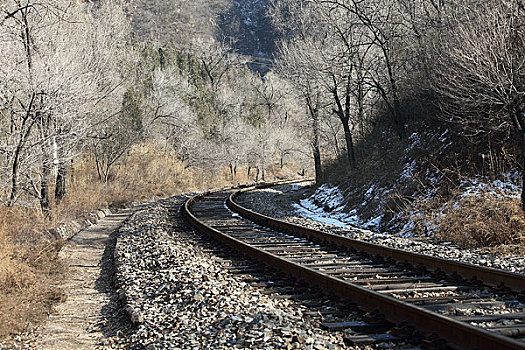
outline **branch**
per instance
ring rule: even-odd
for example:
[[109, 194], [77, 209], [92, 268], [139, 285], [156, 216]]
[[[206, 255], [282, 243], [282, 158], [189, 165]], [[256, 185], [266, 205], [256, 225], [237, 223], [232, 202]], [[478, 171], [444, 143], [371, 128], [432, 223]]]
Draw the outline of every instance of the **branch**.
[[35, 6], [32, 4], [27, 4], [26, 6], [20, 7], [18, 8], [14, 11], [6, 14], [6, 15], [3, 20], [0, 24], [3, 24], [3, 22], [12, 17], [13, 17], [19, 12], [29, 8], [33, 8]]

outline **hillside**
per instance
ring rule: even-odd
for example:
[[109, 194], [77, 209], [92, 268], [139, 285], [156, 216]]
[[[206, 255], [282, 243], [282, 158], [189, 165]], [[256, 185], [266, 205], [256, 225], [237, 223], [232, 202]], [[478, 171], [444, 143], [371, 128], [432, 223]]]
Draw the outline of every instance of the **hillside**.
[[441, 242], [453, 242], [462, 247], [476, 247], [499, 246], [502, 251], [513, 251], [522, 244], [525, 227], [520, 197], [521, 185], [518, 162], [519, 150], [513, 147], [512, 138], [492, 140], [492, 143], [477, 143], [460, 132], [453, 124], [430, 119], [412, 123], [407, 140], [401, 140], [383, 130], [373, 132], [357, 146], [358, 167], [354, 170], [348, 166], [346, 159], [340, 159], [327, 164], [324, 178], [310, 195], [300, 200], [297, 210], [301, 215], [322, 220], [326, 218], [343, 226], [350, 225], [378, 232], [388, 233], [400, 237], [410, 237]]
[[269, 0], [250, 0], [246, 1], [226, 0], [197, 0], [193, 1], [185, 0], [178, 1], [172, 0], [163, 1], [151, 0], [134, 0], [129, 2], [128, 9], [136, 35], [142, 40], [152, 39], [163, 44], [174, 43], [179, 47], [194, 48], [202, 42], [208, 42], [214, 40], [222, 42], [231, 47], [233, 51], [252, 60], [260, 58], [266, 59], [271, 58], [275, 49], [275, 41], [276, 35], [271, 26], [267, 11]]

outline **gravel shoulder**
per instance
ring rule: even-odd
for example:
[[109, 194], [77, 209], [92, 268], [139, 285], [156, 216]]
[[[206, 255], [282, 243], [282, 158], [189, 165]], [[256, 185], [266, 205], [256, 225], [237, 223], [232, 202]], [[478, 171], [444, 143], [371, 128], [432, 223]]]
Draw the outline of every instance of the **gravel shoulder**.
[[247, 192], [238, 197], [237, 201], [244, 206], [265, 215], [312, 228], [382, 245], [428, 255], [470, 263], [525, 274], [525, 257], [521, 254], [500, 254], [487, 249], [465, 249], [449, 244], [445, 244], [424, 238], [405, 238], [387, 233], [378, 233], [357, 228], [344, 228], [319, 222], [306, 218], [298, 217], [293, 205], [310, 193], [308, 188], [300, 187], [296, 191], [296, 186], [286, 185], [265, 189], [261, 189]]

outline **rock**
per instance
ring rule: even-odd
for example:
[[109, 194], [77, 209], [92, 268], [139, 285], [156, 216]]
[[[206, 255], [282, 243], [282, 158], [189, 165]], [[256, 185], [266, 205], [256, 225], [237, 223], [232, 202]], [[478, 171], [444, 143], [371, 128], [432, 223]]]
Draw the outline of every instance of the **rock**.
[[132, 324], [135, 325], [135, 326], [144, 322], [144, 320], [143, 316], [138, 313], [132, 306], [128, 305], [126, 308], [126, 311]]
[[303, 337], [297, 335], [293, 335], [292, 338], [291, 342], [294, 343], [304, 343], [305, 341]]

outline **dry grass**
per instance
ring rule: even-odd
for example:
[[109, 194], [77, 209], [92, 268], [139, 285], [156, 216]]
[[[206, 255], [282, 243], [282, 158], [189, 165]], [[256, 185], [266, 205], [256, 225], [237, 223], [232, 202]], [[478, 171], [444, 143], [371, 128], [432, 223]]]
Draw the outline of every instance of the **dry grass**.
[[[420, 199], [413, 202], [405, 202], [403, 216], [412, 222], [411, 231], [417, 235], [426, 236], [430, 233], [439, 240], [453, 242], [464, 248], [490, 248], [494, 251], [507, 251], [509, 247], [525, 245], [525, 215], [521, 207], [520, 199], [486, 191], [480, 191], [480, 194], [473, 196], [462, 196], [462, 191], [457, 189], [451, 197], [446, 198], [438, 196], [432, 198]], [[403, 201], [399, 198], [398, 203]]]
[[[57, 255], [63, 242], [51, 241], [41, 232], [101, 208], [126, 206], [134, 202], [142, 202], [161, 197], [167, 197], [185, 192], [194, 191], [246, 182], [255, 181], [255, 171], [248, 177], [246, 168], [239, 168], [236, 175], [233, 179], [228, 168], [213, 172], [192, 168], [187, 169], [184, 164], [179, 161], [174, 153], [157, 145], [149, 143], [135, 146], [127, 157], [113, 169], [113, 175], [107, 184], [101, 182], [98, 178], [93, 160], [88, 157], [76, 159], [69, 172], [68, 195], [59, 205], [52, 203], [52, 212], [44, 217], [38, 209], [19, 207], [0, 207], [0, 338], [15, 334], [43, 321], [52, 310], [53, 306], [63, 298], [63, 292], [53, 286], [64, 276], [65, 269]], [[276, 167], [268, 167], [266, 175], [267, 180], [295, 174], [298, 169], [288, 166], [283, 169]]]
[[446, 209], [437, 219], [439, 229], [438, 234], [441, 239], [455, 242], [461, 246], [466, 247], [480, 247], [504, 245], [525, 244], [525, 216], [521, 207], [520, 200], [516, 198], [500, 197], [489, 194], [485, 194], [481, 196], [462, 198], [453, 205], [447, 205]]
[[[4, 337], [21, 331], [45, 318], [53, 305], [62, 298], [62, 293], [52, 286], [52, 282], [63, 270], [57, 255], [59, 247], [59, 242], [51, 242], [43, 240], [36, 241], [28, 239], [35, 233], [35, 228], [40, 226], [42, 222], [37, 215], [28, 210], [0, 208], [0, 337]], [[31, 228], [31, 213], [37, 221], [35, 226]]]

